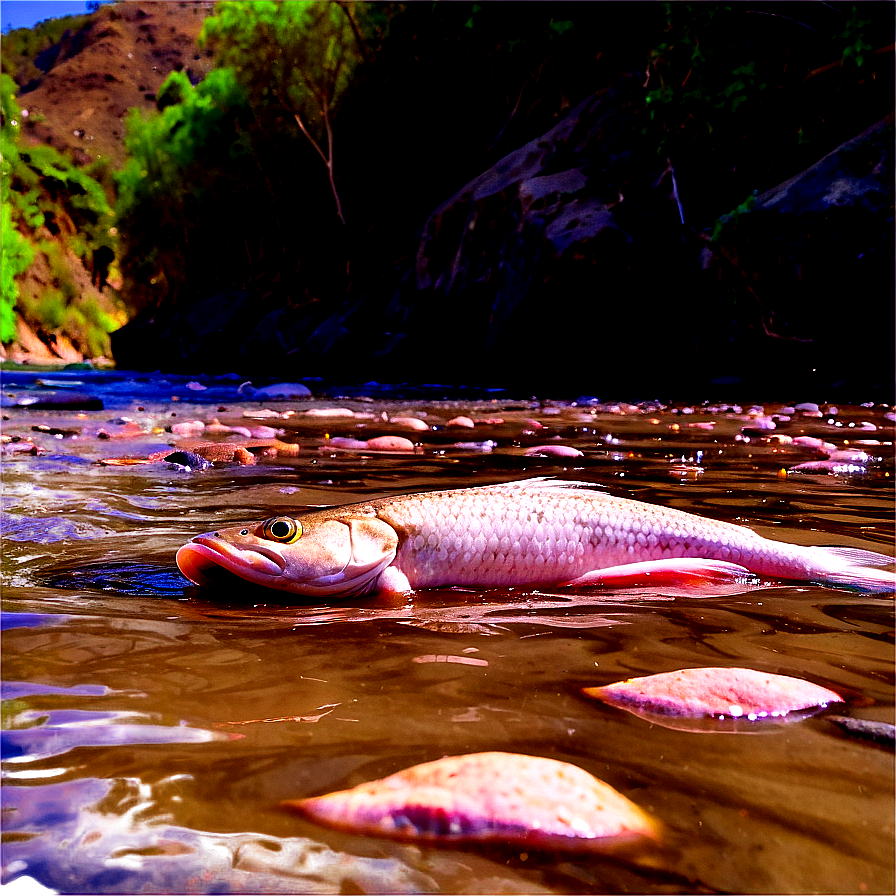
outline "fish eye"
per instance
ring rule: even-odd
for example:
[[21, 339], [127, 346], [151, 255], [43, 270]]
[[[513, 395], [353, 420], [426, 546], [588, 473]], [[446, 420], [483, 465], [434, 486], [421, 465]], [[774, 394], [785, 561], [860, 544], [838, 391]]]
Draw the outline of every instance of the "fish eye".
[[248, 536], [249, 532], [250, 531], [246, 528], [245, 528], [240, 531], [240, 536]]
[[301, 523], [289, 517], [282, 516], [269, 519], [263, 525], [262, 529], [264, 536], [271, 540], [289, 544], [294, 542], [302, 536], [303, 530]]

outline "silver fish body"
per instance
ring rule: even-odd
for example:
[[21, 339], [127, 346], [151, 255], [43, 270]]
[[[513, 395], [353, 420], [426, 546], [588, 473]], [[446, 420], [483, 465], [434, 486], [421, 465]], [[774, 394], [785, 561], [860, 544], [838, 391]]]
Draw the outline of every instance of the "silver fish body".
[[[724, 570], [782, 579], [824, 582], [877, 590], [893, 590], [894, 573], [872, 567], [892, 562], [890, 557], [866, 551], [793, 545], [764, 538], [748, 528], [676, 510], [608, 495], [584, 484], [531, 479], [518, 483], [396, 496], [216, 532], [193, 539], [178, 552], [178, 565], [190, 580], [205, 585], [211, 566], [220, 566], [250, 581], [299, 594], [339, 597], [379, 590], [401, 591], [451, 585], [488, 587], [595, 583], [612, 585], [621, 574], [644, 571], [647, 585], [652, 571], [701, 570], [700, 560]], [[296, 537], [289, 524], [301, 530]], [[277, 542], [289, 535], [290, 543]]]

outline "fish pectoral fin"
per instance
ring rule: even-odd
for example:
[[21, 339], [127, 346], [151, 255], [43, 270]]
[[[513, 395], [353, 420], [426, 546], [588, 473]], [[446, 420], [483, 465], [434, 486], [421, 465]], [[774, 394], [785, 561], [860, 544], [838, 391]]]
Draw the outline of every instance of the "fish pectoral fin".
[[631, 587], [636, 586], [697, 586], [709, 584], [739, 584], [756, 581], [756, 576], [751, 571], [740, 565], [725, 561], [695, 558], [674, 558], [661, 560], [638, 562], [593, 570], [564, 584], [571, 586]]
[[383, 571], [377, 580], [375, 588], [376, 592], [387, 597], [412, 595], [414, 592], [407, 575], [394, 566], [388, 566]]

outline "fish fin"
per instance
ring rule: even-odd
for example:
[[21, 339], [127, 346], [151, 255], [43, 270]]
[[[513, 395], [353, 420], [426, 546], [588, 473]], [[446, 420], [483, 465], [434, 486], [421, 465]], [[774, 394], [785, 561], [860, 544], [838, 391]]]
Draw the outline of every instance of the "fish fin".
[[679, 586], [686, 585], [700, 586], [710, 584], [740, 584], [756, 582], [757, 577], [745, 567], [725, 561], [694, 558], [676, 558], [670, 559], [638, 562], [594, 570], [566, 583], [571, 586], [591, 585], [616, 588], [638, 586]]
[[413, 595], [414, 591], [406, 574], [391, 564], [382, 571], [376, 581], [374, 588], [375, 592], [385, 597]]
[[842, 573], [826, 575], [823, 582], [853, 588], [872, 593], [884, 593], [896, 591], [896, 575], [892, 571], [868, 568], [856, 567], [852, 570]]
[[823, 546], [814, 548], [817, 554], [821, 554], [825, 569], [819, 578], [821, 582], [857, 589], [868, 592], [896, 592], [896, 573], [889, 569], [871, 568], [893, 564], [894, 558], [875, 552], [853, 548]]
[[[564, 480], [549, 476], [543, 476], [511, 481], [493, 486], [502, 488], [512, 487], [545, 489], [556, 488], [583, 489], [598, 491], [605, 491], [604, 486], [592, 482], [576, 480]], [[484, 486], [488, 488], [492, 486]]]
[[844, 561], [850, 566], [870, 567], [890, 565], [894, 563], [894, 558], [884, 554], [857, 548], [823, 546], [816, 549], [830, 557], [834, 557]]

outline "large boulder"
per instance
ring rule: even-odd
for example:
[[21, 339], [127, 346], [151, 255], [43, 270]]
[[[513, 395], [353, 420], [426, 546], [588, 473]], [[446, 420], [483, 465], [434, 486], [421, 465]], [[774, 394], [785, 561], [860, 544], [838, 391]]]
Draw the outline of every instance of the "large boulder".
[[681, 252], [682, 227], [674, 197], [671, 171], [652, 149], [639, 144], [632, 111], [643, 107], [643, 76], [627, 76], [583, 101], [550, 131], [513, 152], [457, 192], [431, 214], [422, 231], [413, 266], [388, 303], [384, 317], [396, 343], [391, 357], [395, 370], [416, 371], [425, 376], [451, 375], [489, 381], [510, 381], [538, 389], [561, 385], [586, 391], [599, 383], [632, 383], [653, 364], [637, 358], [639, 352], [652, 359], [674, 338], [688, 345], [687, 322], [677, 309], [656, 300], [656, 289], [676, 291]]
[[892, 114], [830, 152], [810, 168], [746, 202], [730, 216], [723, 216], [703, 254], [703, 266], [716, 294], [737, 300], [742, 310], [732, 318], [742, 330], [734, 339], [742, 348], [755, 350], [772, 367], [783, 364], [814, 370], [819, 381], [832, 384], [864, 383], [866, 388], [892, 386], [894, 338], [894, 118]]
[[112, 345], [121, 365], [221, 368], [322, 376], [347, 382], [378, 380], [493, 384], [538, 392], [712, 398], [712, 381], [739, 382], [763, 395], [785, 384], [788, 395], [820, 384], [853, 383], [856, 396], [876, 385], [892, 385], [893, 321], [892, 118], [880, 123], [787, 182], [749, 200], [702, 233], [683, 224], [687, 196], [679, 197], [674, 168], [645, 138], [643, 75], [630, 75], [585, 99], [548, 132], [508, 155], [446, 200], [427, 218], [408, 266], [378, 290], [371, 284], [339, 306], [310, 303], [294, 305], [273, 294], [216, 296], [186, 311], [162, 311], [129, 325]]

